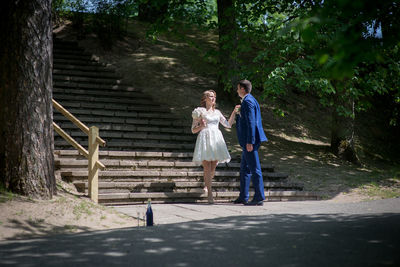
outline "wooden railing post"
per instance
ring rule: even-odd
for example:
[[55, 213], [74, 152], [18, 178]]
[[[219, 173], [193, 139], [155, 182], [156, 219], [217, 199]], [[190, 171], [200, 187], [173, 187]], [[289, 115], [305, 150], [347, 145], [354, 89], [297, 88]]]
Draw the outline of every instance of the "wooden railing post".
[[88, 192], [91, 199], [93, 201], [98, 204], [98, 171], [99, 169], [96, 163], [98, 161], [99, 157], [99, 145], [97, 141], [96, 140], [99, 136], [99, 128], [95, 126], [93, 126], [89, 128], [89, 147], [88, 170]]

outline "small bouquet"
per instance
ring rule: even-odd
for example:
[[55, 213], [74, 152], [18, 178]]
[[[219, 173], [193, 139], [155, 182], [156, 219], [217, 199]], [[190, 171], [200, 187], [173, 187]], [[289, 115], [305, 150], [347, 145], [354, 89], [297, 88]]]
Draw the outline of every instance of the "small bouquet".
[[241, 105], [236, 105], [234, 110], [235, 114], [241, 116]]
[[194, 119], [198, 119], [202, 117], [203, 117], [204, 113], [204, 108], [200, 107], [196, 108], [195, 108], [192, 113], [192, 118]]

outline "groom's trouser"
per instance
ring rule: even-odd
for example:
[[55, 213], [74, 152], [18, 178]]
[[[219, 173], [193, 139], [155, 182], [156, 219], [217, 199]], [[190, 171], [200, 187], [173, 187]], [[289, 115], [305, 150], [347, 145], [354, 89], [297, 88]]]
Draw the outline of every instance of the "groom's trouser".
[[251, 179], [255, 192], [253, 200], [258, 201], [265, 200], [263, 179], [262, 174], [261, 166], [259, 160], [258, 149], [260, 145], [253, 145], [253, 151], [249, 152], [244, 148], [242, 154], [240, 170], [240, 193], [239, 198], [248, 202], [249, 198], [249, 191], [250, 181]]

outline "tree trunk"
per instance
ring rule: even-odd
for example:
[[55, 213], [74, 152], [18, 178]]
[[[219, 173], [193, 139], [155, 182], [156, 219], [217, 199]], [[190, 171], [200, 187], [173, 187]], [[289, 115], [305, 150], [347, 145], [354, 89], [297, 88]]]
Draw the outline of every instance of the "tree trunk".
[[[355, 135], [354, 118], [355, 115], [354, 110], [354, 100], [345, 97], [340, 94], [340, 90], [336, 90], [336, 94], [334, 100], [335, 106], [332, 112], [331, 144], [331, 149], [334, 154], [345, 160], [358, 164], [359, 162], [354, 146], [354, 133]], [[347, 116], [338, 112], [337, 107], [344, 107], [348, 110], [352, 110], [352, 116]]]
[[1, 42], [0, 51], [0, 163], [0, 178], [5, 188], [17, 193], [35, 198], [50, 199], [55, 192], [54, 159], [53, 153], [54, 145], [52, 122], [52, 29], [51, 16], [51, 0], [29, 0], [11, 1], [7, 0], [0, 3], [0, 38]]
[[237, 102], [236, 86], [239, 79], [237, 75], [238, 71], [237, 56], [237, 37], [234, 0], [217, 0], [218, 14], [219, 45], [219, 59], [218, 82], [218, 90], [219, 98], [223, 97], [223, 99], [228, 101]]

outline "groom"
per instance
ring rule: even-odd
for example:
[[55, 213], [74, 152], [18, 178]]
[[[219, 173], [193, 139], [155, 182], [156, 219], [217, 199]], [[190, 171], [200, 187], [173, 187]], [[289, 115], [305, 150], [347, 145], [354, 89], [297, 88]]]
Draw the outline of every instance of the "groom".
[[[240, 110], [240, 116], [237, 116], [236, 123], [237, 134], [239, 143], [243, 150], [242, 153], [240, 171], [240, 195], [233, 203], [237, 204], [252, 205], [258, 205], [262, 206], [265, 199], [262, 172], [258, 152], [261, 142], [267, 141], [262, 125], [260, 108], [256, 99], [250, 94], [252, 87], [251, 82], [247, 80], [243, 80], [237, 83], [237, 94], [242, 98], [242, 102]], [[249, 192], [250, 180], [252, 181], [255, 192], [254, 197], [249, 203]]]

